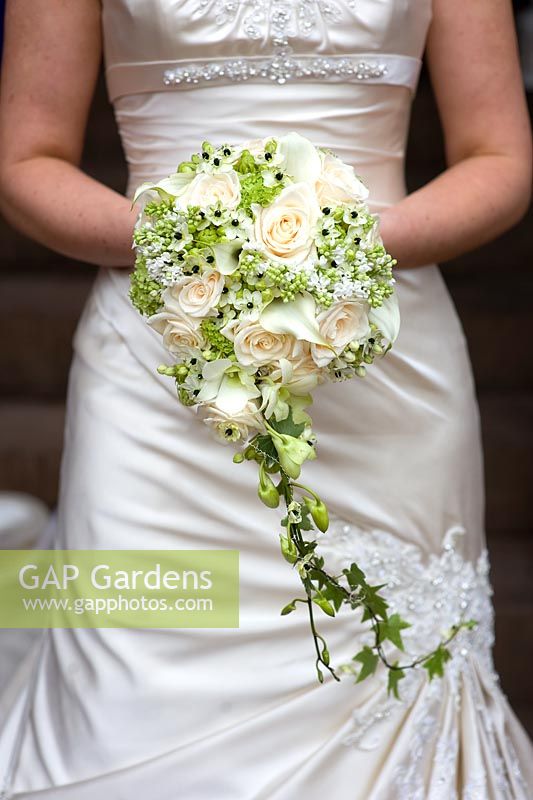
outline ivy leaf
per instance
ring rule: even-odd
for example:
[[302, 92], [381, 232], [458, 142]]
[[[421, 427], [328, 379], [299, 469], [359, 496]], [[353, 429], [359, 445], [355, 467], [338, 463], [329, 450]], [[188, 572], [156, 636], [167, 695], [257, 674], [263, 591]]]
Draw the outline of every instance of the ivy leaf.
[[356, 682], [357, 683], [361, 682], [370, 676], [374, 674], [378, 664], [378, 656], [369, 646], [365, 646], [361, 651], [354, 656], [352, 660], [360, 662], [362, 666], [357, 677]]
[[340, 611], [339, 610], [344, 600], [345, 596], [342, 588], [337, 586], [333, 583], [329, 582], [323, 590], [324, 595], [333, 605], [336, 611]]
[[380, 643], [387, 639], [393, 643], [396, 647], [402, 651], [404, 651], [404, 646], [401, 634], [401, 631], [412, 626], [403, 620], [399, 614], [393, 614], [385, 621], [378, 623], [378, 635]]
[[384, 589], [385, 584], [373, 586], [366, 585], [364, 600], [367, 607], [363, 615], [362, 621], [366, 621], [372, 619], [372, 615], [380, 618], [386, 622], [388, 617], [387, 612], [388, 604], [384, 598], [378, 593], [383, 587]]
[[395, 698], [399, 700], [400, 698], [398, 687], [400, 681], [404, 679], [406, 675], [405, 671], [397, 667], [398, 662], [394, 663], [393, 668], [389, 669], [388, 680], [388, 685], [387, 689], [389, 695], [393, 694]]
[[257, 449], [262, 454], [266, 456], [271, 460], [277, 462], [277, 452], [270, 436], [266, 435], [260, 435], [255, 440], [255, 445]]
[[314, 603], [320, 607], [323, 612], [329, 616], [334, 617], [335, 615], [335, 610], [329, 601], [328, 601], [321, 591], [317, 591], [314, 597], [312, 598]]
[[302, 508], [301, 512], [302, 516], [302, 520], [299, 524], [300, 530], [304, 531], [308, 531], [313, 530], [313, 526], [312, 522], [310, 518], [310, 513], [308, 507], [302, 504]]
[[360, 569], [356, 563], [352, 563], [348, 569], [344, 569], [343, 572], [352, 590], [365, 583], [365, 573]]
[[305, 423], [300, 423], [298, 424], [294, 422], [292, 409], [289, 407], [289, 415], [283, 420], [277, 421], [274, 419], [269, 420], [269, 424], [279, 433], [299, 438], [305, 427]]
[[445, 664], [451, 659], [451, 655], [448, 649], [441, 644], [435, 651], [435, 652], [424, 661], [422, 665], [427, 671], [430, 682], [435, 676], [443, 677]]

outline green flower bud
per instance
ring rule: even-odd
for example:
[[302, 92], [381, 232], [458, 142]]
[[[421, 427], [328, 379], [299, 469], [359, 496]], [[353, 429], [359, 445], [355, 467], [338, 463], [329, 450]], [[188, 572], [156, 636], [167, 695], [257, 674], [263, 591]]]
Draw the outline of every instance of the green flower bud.
[[280, 498], [277, 490], [274, 484], [264, 469], [264, 464], [262, 462], [259, 469], [259, 478], [258, 495], [261, 501], [269, 508], [277, 508], [279, 504]]
[[285, 434], [281, 434], [276, 431], [271, 426], [267, 425], [283, 471], [290, 477], [294, 479], [298, 478], [301, 470], [301, 466], [306, 460], [311, 459], [315, 455], [314, 448], [301, 439]]
[[245, 461], [245, 457], [243, 453], [239, 452], [235, 453], [233, 457], [233, 461], [235, 464], [239, 464], [244, 462]]
[[322, 532], [326, 532], [329, 526], [329, 514], [326, 505], [319, 499], [315, 499], [314, 497], [304, 496], [304, 502], [317, 528]]
[[288, 563], [293, 564], [297, 561], [298, 557], [298, 552], [296, 546], [292, 540], [280, 533], [280, 541], [281, 551], [283, 556]]

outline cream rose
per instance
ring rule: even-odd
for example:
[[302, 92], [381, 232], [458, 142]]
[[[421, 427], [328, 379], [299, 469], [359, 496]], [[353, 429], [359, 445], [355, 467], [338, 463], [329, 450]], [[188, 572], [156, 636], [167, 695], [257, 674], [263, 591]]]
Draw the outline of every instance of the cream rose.
[[279, 367], [275, 368], [269, 376], [274, 382], [283, 384], [291, 393], [297, 396], [305, 395], [311, 392], [319, 383], [323, 382], [324, 378], [311, 356], [310, 347], [308, 343], [299, 342], [290, 359], [286, 362], [281, 362]]
[[293, 337], [287, 334], [278, 334], [267, 331], [257, 322], [243, 322], [233, 330], [234, 342], [234, 350], [239, 363], [245, 366], [266, 364], [275, 362], [282, 358], [288, 358], [294, 347], [295, 341]]
[[310, 254], [314, 244], [314, 235], [319, 213], [319, 207], [313, 190], [307, 183], [298, 183], [286, 187], [268, 207], [254, 206], [255, 222], [254, 228], [255, 244], [270, 257], [287, 263], [296, 264], [302, 263]]
[[187, 358], [197, 356], [206, 344], [199, 327], [200, 321], [172, 311], [162, 311], [150, 317], [147, 323], [163, 337], [163, 344], [171, 354], [179, 358]]
[[205, 423], [220, 441], [227, 443], [247, 440], [251, 431], [263, 431], [264, 428], [257, 404], [249, 400], [244, 407], [238, 411], [230, 414], [222, 410], [214, 403], [205, 405], [202, 410]]
[[[368, 304], [363, 301], [354, 301], [348, 300], [333, 304], [330, 308], [320, 313], [317, 318], [320, 332], [338, 354], [352, 341], [361, 339], [368, 335], [369, 331], [368, 313], [369, 309]], [[312, 358], [318, 367], [324, 367], [335, 357], [335, 353], [322, 345], [312, 344], [310, 349]]]
[[346, 164], [331, 154], [322, 154], [322, 170], [315, 187], [320, 207], [330, 206], [334, 207], [343, 204], [365, 200], [369, 194], [367, 187], [358, 179], [352, 166]]
[[216, 314], [215, 308], [220, 298], [224, 284], [224, 276], [215, 270], [207, 270], [201, 274], [184, 277], [168, 290], [167, 290], [182, 312], [188, 316], [197, 317], [212, 316]]
[[220, 202], [225, 208], [232, 209], [237, 207], [241, 199], [240, 182], [236, 172], [232, 170], [213, 174], [201, 173], [195, 177], [175, 201], [177, 207], [185, 208], [189, 205], [205, 208]]

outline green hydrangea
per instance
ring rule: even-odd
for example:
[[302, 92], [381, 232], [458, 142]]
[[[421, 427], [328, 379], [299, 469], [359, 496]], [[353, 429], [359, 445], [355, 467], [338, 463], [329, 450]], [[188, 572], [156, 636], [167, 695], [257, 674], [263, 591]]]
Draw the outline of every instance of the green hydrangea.
[[252, 204], [256, 203], [264, 207], [270, 204], [279, 194], [283, 188], [284, 184], [283, 180], [278, 181], [271, 187], [265, 185], [260, 171], [246, 174], [241, 180], [241, 198], [240, 207], [249, 213]]
[[145, 259], [141, 256], [138, 256], [135, 263], [135, 269], [131, 275], [130, 282], [130, 290], [129, 295], [132, 303], [143, 315], [149, 316], [158, 312], [162, 305], [161, 295], [162, 289], [159, 283], [152, 278], [147, 271]]
[[205, 339], [211, 346], [212, 349], [217, 353], [217, 357], [228, 357], [235, 354], [234, 353], [233, 343], [222, 334], [219, 329], [219, 326], [215, 320], [210, 318], [203, 319], [200, 326]]

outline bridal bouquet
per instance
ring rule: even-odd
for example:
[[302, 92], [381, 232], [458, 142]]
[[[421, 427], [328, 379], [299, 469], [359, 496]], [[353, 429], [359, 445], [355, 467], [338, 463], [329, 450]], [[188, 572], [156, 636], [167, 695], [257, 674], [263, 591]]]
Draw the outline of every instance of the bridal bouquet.
[[[181, 403], [195, 408], [220, 441], [238, 446], [234, 462], [253, 461], [258, 465], [258, 496], [270, 508], [285, 503], [281, 549], [286, 560], [298, 570], [306, 595], [287, 604], [281, 614], [293, 612], [299, 601], [307, 606], [316, 654], [316, 669], [321, 682], [324, 668], [337, 678], [325, 641], [315, 627], [314, 608], [334, 617], [342, 605], [361, 611], [374, 633], [374, 647], [364, 646], [347, 669], [361, 680], [374, 673], [380, 659], [389, 669], [389, 690], [395, 693], [408, 665], [391, 662], [383, 645], [402, 650], [401, 630], [409, 625], [396, 614], [389, 615], [379, 586], [369, 586], [361, 569], [354, 563], [339, 576], [328, 574], [317, 551], [318, 533], [328, 530], [328, 510], [317, 493], [298, 481], [304, 461], [316, 458], [316, 438], [308, 412], [314, 388], [325, 382], [364, 377], [367, 367], [392, 346], [400, 326], [392, 269], [395, 263], [380, 240], [378, 220], [367, 208], [368, 190], [349, 165], [294, 132], [286, 136], [217, 147], [207, 142], [169, 178], [139, 186], [133, 201], [149, 193], [133, 237], [137, 255], [130, 293], [132, 302], [162, 339], [174, 363], [158, 370], [175, 379]], [[417, 660], [431, 675], [441, 674], [449, 653], [445, 646], [461, 628], [459, 624], [437, 650]]]

